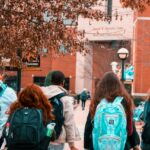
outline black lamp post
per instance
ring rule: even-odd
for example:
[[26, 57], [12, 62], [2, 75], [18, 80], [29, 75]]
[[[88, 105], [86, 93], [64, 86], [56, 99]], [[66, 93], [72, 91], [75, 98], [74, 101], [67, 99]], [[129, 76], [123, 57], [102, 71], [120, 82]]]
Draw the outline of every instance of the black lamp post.
[[124, 81], [125, 80], [124, 75], [124, 63], [127, 58], [128, 58], [129, 54], [128, 50], [126, 48], [123, 48], [119, 49], [117, 53], [119, 58], [120, 60], [121, 58], [122, 64], [122, 75], [121, 80]]
[[[21, 89], [21, 68], [18, 68], [17, 71], [17, 93], [19, 93]], [[20, 49], [17, 49], [17, 56], [21, 58], [22, 57], [22, 53]]]

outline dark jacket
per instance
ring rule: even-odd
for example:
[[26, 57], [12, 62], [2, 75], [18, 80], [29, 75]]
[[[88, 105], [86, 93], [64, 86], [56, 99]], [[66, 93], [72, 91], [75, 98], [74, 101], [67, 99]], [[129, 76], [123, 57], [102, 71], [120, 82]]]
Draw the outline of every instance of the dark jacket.
[[[89, 112], [87, 119], [85, 127], [84, 136], [84, 148], [90, 150], [94, 150], [93, 147], [92, 138], [93, 122], [91, 119], [90, 114]], [[140, 145], [140, 139], [135, 127], [135, 125], [136, 124], [132, 123], [133, 130], [131, 131], [133, 131], [131, 135], [129, 136], [128, 134], [127, 141], [125, 146], [125, 150], [129, 150], [137, 145]], [[124, 100], [122, 101], [124, 108], [125, 106], [125, 101]]]
[[88, 95], [86, 91], [83, 91], [80, 95], [80, 96], [81, 101], [85, 101], [84, 102], [88, 99]]
[[145, 150], [150, 150], [150, 101], [148, 101], [145, 103], [144, 112], [144, 120], [145, 124], [143, 128], [142, 137], [142, 149]]

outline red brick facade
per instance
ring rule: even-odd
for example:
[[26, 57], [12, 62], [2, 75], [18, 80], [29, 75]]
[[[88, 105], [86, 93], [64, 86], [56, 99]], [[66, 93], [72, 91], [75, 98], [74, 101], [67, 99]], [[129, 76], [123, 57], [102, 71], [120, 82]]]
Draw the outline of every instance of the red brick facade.
[[[75, 93], [75, 84], [79, 84], [76, 81], [76, 71], [80, 71], [76, 69], [76, 55], [73, 55], [69, 54], [64, 56], [59, 56], [52, 58], [51, 55], [48, 55], [44, 57], [42, 55], [41, 58], [40, 67], [38, 68], [28, 68], [22, 71], [22, 86], [20, 87], [24, 87], [31, 83], [33, 83], [34, 80], [32, 79], [35, 77], [46, 77], [47, 73], [51, 70], [59, 70], [63, 72], [64, 72], [65, 76], [69, 78], [70, 80], [70, 91], [73, 93]], [[125, 45], [119, 45], [119, 47], [113, 48], [112, 47], [111, 42], [105, 41], [107, 42], [100, 42], [94, 43], [96, 42], [91, 43], [92, 51], [93, 51], [92, 60], [92, 72], [91, 76], [92, 80], [92, 95], [94, 92], [95, 88], [95, 84], [97, 80], [100, 80], [104, 73], [112, 70], [110, 65], [112, 61], [116, 61], [116, 62], [120, 63], [120, 61], [117, 56], [117, 52], [118, 48], [123, 46], [129, 49], [130, 51], [130, 42], [129, 42]], [[89, 65], [88, 62], [84, 65]], [[129, 62], [130, 58], [128, 61]]]
[[147, 91], [150, 87], [150, 80], [149, 76], [150, 72], [150, 35], [150, 7], [148, 7], [145, 11], [145, 12], [141, 14], [137, 14], [135, 18], [134, 34], [133, 49], [133, 58], [135, 69], [135, 77], [133, 87], [133, 91], [135, 94], [138, 93], [146, 93]]
[[41, 56], [40, 61], [40, 67], [33, 67], [29, 68], [29, 67], [25, 69], [22, 71], [22, 75], [21, 86], [22, 88], [28, 85], [29, 84], [33, 83], [33, 79], [35, 76], [44, 77], [47, 75], [47, 74], [52, 68], [51, 56], [49, 55], [45, 56]]
[[52, 70], [59, 70], [63, 72], [64, 72], [65, 76], [70, 78], [70, 88], [71, 92], [73, 92], [74, 94], [75, 90], [75, 85], [76, 69], [76, 55], [69, 55], [71, 54], [64, 56], [60, 56], [56, 58], [53, 58], [52, 65]]
[[40, 67], [28, 68], [23, 70], [22, 72], [22, 76], [21, 85], [22, 88], [28, 85], [29, 84], [33, 83], [33, 78], [36, 77], [46, 77], [49, 71], [54, 70], [59, 70], [63, 72], [64, 72], [65, 76], [70, 78], [70, 90], [73, 92], [75, 92], [75, 82], [76, 64], [76, 56], [72, 55], [60, 56], [53, 58], [52, 57], [50, 54], [47, 54], [47, 56], [41, 56], [40, 63]]
[[[112, 71], [111, 62], [115, 61], [116, 62], [121, 65], [121, 61], [119, 59], [117, 55], [117, 50], [122, 47], [124, 47], [128, 49], [130, 54], [131, 52], [131, 48], [130, 41], [126, 42], [122, 42], [125, 44], [121, 44], [118, 40], [119, 44], [119, 45], [113, 48], [112, 43], [113, 42], [106, 41], [104, 42], [99, 42], [99, 44], [92, 44], [93, 46], [93, 86], [92, 90], [93, 88], [93, 92], [94, 94], [95, 86], [97, 85], [95, 85], [98, 80], [102, 80], [101, 79], [105, 72]], [[126, 61], [125, 63], [130, 63], [130, 56]]]

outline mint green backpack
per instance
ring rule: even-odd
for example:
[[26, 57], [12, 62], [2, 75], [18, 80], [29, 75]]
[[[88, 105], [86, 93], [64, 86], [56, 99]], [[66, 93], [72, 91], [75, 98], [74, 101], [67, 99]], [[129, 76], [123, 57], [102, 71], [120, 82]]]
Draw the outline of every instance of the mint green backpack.
[[106, 99], [103, 99], [97, 107], [97, 108], [94, 119], [94, 126], [92, 134], [93, 138], [93, 142], [94, 150], [124, 150], [125, 145], [127, 138], [127, 129], [126, 131], [127, 126], [126, 115], [123, 107], [121, 103], [123, 97], [116, 97], [113, 103], [108, 103]]

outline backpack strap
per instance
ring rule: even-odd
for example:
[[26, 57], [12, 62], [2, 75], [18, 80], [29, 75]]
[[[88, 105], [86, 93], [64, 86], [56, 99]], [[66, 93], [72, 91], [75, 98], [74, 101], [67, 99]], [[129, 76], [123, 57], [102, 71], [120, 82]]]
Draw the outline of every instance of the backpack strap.
[[[114, 100], [115, 103], [121, 103], [123, 99], [123, 97], [119, 96], [117, 96]], [[109, 102], [104, 98], [103, 98], [100, 103], [103, 104], [105, 104]]]
[[107, 104], [108, 102], [106, 98], [103, 98], [100, 103], [101, 104]]
[[55, 99], [55, 98], [60, 99], [65, 96], [68, 95], [64, 92], [62, 93], [61, 93], [57, 95], [56, 95], [53, 97], [48, 99], [51, 101]]
[[1, 82], [0, 83], [0, 90], [1, 88], [0, 94], [0, 98], [2, 96], [5, 91], [7, 87], [7, 85]]
[[113, 104], [114, 103], [119, 103], [120, 105], [123, 99], [123, 97], [119, 96], [117, 96], [114, 100]]
[[61, 93], [57, 95], [55, 96], [60, 99], [61, 98], [67, 95], [66, 94], [65, 92], [63, 93]]

